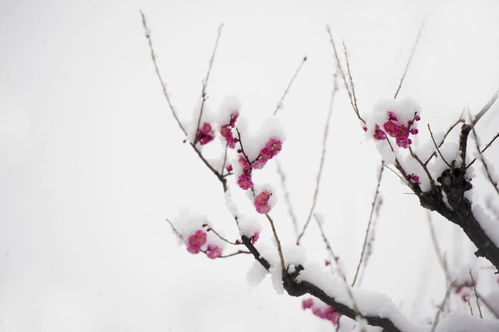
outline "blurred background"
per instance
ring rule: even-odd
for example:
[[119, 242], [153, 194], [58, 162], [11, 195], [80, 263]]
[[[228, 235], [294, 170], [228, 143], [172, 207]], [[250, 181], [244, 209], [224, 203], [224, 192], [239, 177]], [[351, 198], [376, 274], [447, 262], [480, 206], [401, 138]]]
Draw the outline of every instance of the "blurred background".
[[[435, 131], [445, 131], [466, 107], [475, 115], [499, 86], [499, 1], [384, 1], [57, 1], [4, 1], [0, 2], [0, 291], [0, 331], [241, 331], [331, 331], [332, 325], [302, 311], [299, 299], [277, 294], [268, 279], [252, 289], [245, 278], [253, 259], [245, 255], [215, 261], [189, 254], [176, 240], [164, 218], [174, 218], [185, 205], [205, 215], [231, 239], [238, 233], [225, 207], [220, 185], [186, 144], [165, 103], [151, 61], [139, 14], [141, 8], [148, 18], [160, 68], [180, 117], [190, 120], [198, 99], [219, 23], [226, 23], [208, 89], [208, 107], [216, 112], [226, 95], [237, 95], [242, 102], [242, 114], [256, 122], [270, 116], [303, 55], [309, 57], [278, 115], [288, 135], [280, 158], [300, 225], [305, 221], [312, 199], [335, 64], [325, 28], [329, 23], [338, 42], [345, 41], [348, 48], [361, 113], [367, 114], [378, 99], [393, 96], [423, 20], [425, 27], [400, 96], [416, 98], [423, 110], [423, 127], [428, 121]], [[389, 295], [413, 321], [428, 322], [445, 292], [445, 279], [433, 251], [425, 211], [393, 173], [385, 172], [381, 186], [383, 202], [380, 212], [372, 256], [361, 287]], [[373, 144], [366, 140], [349, 105], [342, 84], [335, 101], [323, 179], [316, 210], [324, 213], [326, 230], [350, 279], [355, 271], [368, 218], [380, 160]], [[441, 247], [454, 267], [473, 259], [472, 246], [452, 224], [433, 215]], [[295, 238], [282, 193], [273, 213], [284, 242], [292, 243]], [[302, 241], [311, 261], [322, 262], [327, 256], [314, 224]], [[498, 105], [476, 127], [484, 143], [498, 131]], [[477, 167], [474, 197], [483, 201], [493, 192]], [[259, 174], [258, 182], [266, 181], [281, 189], [273, 165]], [[499, 162], [497, 143], [486, 155], [492, 164]], [[264, 218], [263, 242], [270, 240]], [[421, 130], [420, 141], [428, 140], [427, 130]], [[483, 279], [484, 288], [496, 280]]]

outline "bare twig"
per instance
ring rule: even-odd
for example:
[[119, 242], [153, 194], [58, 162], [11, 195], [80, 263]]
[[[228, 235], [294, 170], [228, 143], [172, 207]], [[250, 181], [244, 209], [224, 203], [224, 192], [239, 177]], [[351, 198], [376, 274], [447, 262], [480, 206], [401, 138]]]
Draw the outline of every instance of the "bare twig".
[[480, 145], [478, 136], [474, 127], [471, 130], [471, 131], [473, 135], [476, 148], [478, 154], [478, 158], [479, 158], [483, 166], [484, 171], [488, 181], [489, 181], [492, 186], [498, 195], [499, 195], [499, 188], [497, 183], [494, 179], [491, 173], [490, 167], [488, 163], [485, 159], [481, 151], [480, 150]]
[[440, 264], [444, 272], [447, 283], [451, 283], [451, 279], [445, 258], [440, 249], [435, 231], [433, 225], [433, 223], [431, 215], [429, 211], [427, 209], [426, 213], [432, 241], [433, 245], [438, 261]]
[[223, 236], [218, 232], [211, 226], [210, 225], [206, 225], [207, 227], [206, 231], [209, 232], [211, 231], [213, 233], [221, 240], [231, 245], [242, 245], [242, 243], [234, 242], [236, 241], [231, 241], [226, 238]]
[[446, 165], [450, 168], [451, 166], [446, 160], [443, 156], [434, 138], [434, 137], [433, 133], [429, 124], [427, 124], [428, 129], [430, 133], [431, 138], [438, 153]]
[[454, 284], [452, 282], [448, 287], [443, 300], [442, 301], [436, 314], [432, 325], [431, 332], [434, 332], [439, 320], [440, 315], [450, 295], [451, 290]]
[[376, 190], [371, 205], [371, 209], [367, 226], [365, 234], [361, 253], [354, 277], [351, 286], [353, 287], [357, 280], [359, 274], [360, 268], [364, 259], [365, 249], [366, 251], [369, 236], [374, 213], [376, 204], [378, 198], [381, 181], [384, 168], [384, 163], [382, 160], [378, 176]]
[[230, 254], [220, 256], [217, 258], [227, 258], [242, 254], [251, 254], [251, 252], [242, 250], [239, 250]]
[[483, 296], [478, 293], [476, 293], [477, 298], [481, 301], [490, 312], [494, 315], [496, 319], [499, 319], [499, 311], [497, 311], [497, 308], [495, 308], [489, 303], [488, 302]]
[[[489, 141], [483, 149], [479, 150], [482, 155], [491, 145], [499, 136], [499, 132], [491, 139], [493, 140]], [[467, 168], [469, 168], [477, 159], [478, 158], [474, 158], [466, 167]]]
[[423, 21], [420, 28], [409, 57], [407, 64], [406, 64], [404, 72], [401, 78], [398, 86], [394, 95], [394, 99], [396, 99], [403, 84], [407, 73], [411, 63], [414, 55], [421, 36], [425, 22]]
[[288, 208], [288, 213], [291, 219], [293, 226], [295, 234], [298, 235], [298, 224], [295, 212], [294, 211], [292, 203], [291, 203], [289, 191], [287, 187], [286, 177], [283, 170], [279, 160], [277, 160], [277, 172], [279, 176], [283, 190], [284, 194], [284, 198], [287, 206]]
[[[438, 149], [439, 148], [444, 144], [445, 140], [449, 134], [458, 124], [463, 122], [464, 121], [462, 117], [463, 117], [464, 109], [463, 111], [459, 117], [448, 129], [444, 135], [441, 141], [438, 145]], [[436, 156], [436, 151], [434, 151], [427, 159], [424, 163], [426, 166], [431, 159], [432, 158]]]
[[289, 82], [280, 99], [273, 113], [273, 116], [276, 116], [277, 112], [282, 108], [283, 104], [283, 102], [289, 91], [292, 85], [296, 79], [304, 64], [307, 60], [307, 56], [304, 56], [302, 59], [293, 76]]
[[198, 140], [197, 134], [199, 130], [201, 123], [204, 106], [208, 97], [207, 94], [207, 87], [214, 61], [219, 42], [222, 32], [224, 24], [222, 23], [219, 27], [213, 50], [211, 55], [207, 72], [205, 77], [202, 83], [202, 88], [201, 97], [202, 99], [195, 134], [194, 140], [194, 144], [196, 144]]
[[337, 270], [345, 284], [345, 287], [347, 291], [348, 295], [352, 301], [353, 307], [357, 314], [360, 314], [360, 312], [357, 305], [350, 286], [348, 284], [345, 272], [343, 270], [337, 261], [336, 262], [337, 257], [334, 253], [333, 249], [322, 227], [322, 222], [318, 218], [316, 214], [314, 214], [314, 218], [319, 229], [324, 243], [327, 251], [329, 252], [331, 262], [334, 262]]
[[332, 35], [331, 29], [330, 26], [326, 27], [328, 33], [330, 42], [332, 46], [337, 65], [338, 69], [340, 73], [347, 91], [350, 102], [351, 105], [354, 112], [360, 121], [364, 124], [367, 122], [360, 116], [360, 114], [357, 105], [353, 96], [353, 93], [349, 84], [346, 77], [345, 72], [341, 64], [341, 63], [334, 39]]
[[320, 186], [322, 173], [325, 161], [327, 142], [329, 131], [330, 121], [332, 114], [334, 101], [337, 89], [337, 70], [334, 75], [333, 82], [333, 88], [331, 94], [329, 108], [323, 134], [322, 145], [321, 157], [320, 161], [319, 168], [316, 178], [315, 189], [311, 206], [305, 223], [296, 241], [298, 246], [302, 237], [303, 237], [312, 217], [312, 215], [316, 205]]
[[162, 91], [171, 112], [178, 125], [186, 137], [188, 136], [186, 131], [180, 120], [177, 115], [175, 108], [174, 108], [169, 95], [167, 91], [166, 84], [161, 75], [159, 70], [156, 56], [153, 45], [151, 36], [151, 32], [147, 24], [146, 17], [144, 13], [140, 10], [141, 17], [146, 39], [147, 39], [149, 48], [150, 50], [151, 58], [153, 62], [156, 75], [161, 85]]
[[499, 91], [496, 91], [489, 101], [475, 117], [473, 121], [471, 122], [470, 127], [473, 128], [480, 119], [489, 111], [492, 106], [496, 101], [499, 96]]
[[268, 213], [265, 215], [269, 222], [271, 226], [275, 241], [276, 241], [277, 248], [280, 260], [282, 275], [283, 279], [285, 278], [286, 274], [286, 266], [284, 256], [282, 250], [281, 243], [276, 230], [274, 221], [273, 220]]
[[481, 318], [483, 318], [482, 312], [479, 300], [477, 293], [475, 279], [474, 281], [473, 275], [470, 269], [469, 272], [471, 278], [472, 284], [474, 286], [472, 286], [476, 300], [476, 302], [478, 309], [480, 317]]
[[352, 93], [354, 104], [358, 112], [357, 96], [356, 98], [356, 96], [355, 87], [351, 72], [350, 65], [350, 61], [346, 45], [344, 41], [343, 42], [343, 48], [345, 60], [347, 68], [348, 80], [349, 80], [350, 88], [351, 93]]
[[175, 227], [171, 221], [167, 218], [165, 218], [165, 220], [170, 226], [175, 235], [181, 240], [184, 240], [183, 236], [181, 234]]

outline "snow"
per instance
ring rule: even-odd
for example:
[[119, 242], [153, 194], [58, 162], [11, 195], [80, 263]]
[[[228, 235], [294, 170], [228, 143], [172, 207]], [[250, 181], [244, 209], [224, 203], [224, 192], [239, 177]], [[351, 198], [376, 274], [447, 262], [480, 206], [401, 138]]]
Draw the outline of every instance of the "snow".
[[251, 237], [257, 233], [261, 232], [262, 227], [260, 223], [256, 218], [246, 215], [239, 215], [238, 222], [241, 236]]
[[469, 332], [473, 331], [488, 332], [495, 332], [499, 331], [499, 321], [494, 321], [487, 319], [481, 319], [478, 317], [456, 312], [451, 312], [444, 315], [439, 322], [436, 328], [435, 332]]
[[250, 286], [254, 287], [260, 284], [263, 280], [267, 274], [268, 272], [259, 262], [255, 261], [254, 261], [249, 269], [247, 273], [247, 280]]
[[485, 232], [493, 242], [497, 246], [499, 246], [499, 232], [498, 221], [490, 217], [487, 213], [481, 206], [477, 204], [472, 201], [472, 210], [473, 214], [480, 225]]
[[251, 131], [247, 119], [243, 114], [238, 120], [237, 126], [241, 134], [241, 138], [245, 152], [250, 160], [251, 161], [255, 160], [260, 153], [260, 151], [265, 145], [270, 138], [276, 138], [280, 140], [284, 143], [286, 136], [283, 128], [279, 119], [275, 117], [267, 117], [256, 132]]

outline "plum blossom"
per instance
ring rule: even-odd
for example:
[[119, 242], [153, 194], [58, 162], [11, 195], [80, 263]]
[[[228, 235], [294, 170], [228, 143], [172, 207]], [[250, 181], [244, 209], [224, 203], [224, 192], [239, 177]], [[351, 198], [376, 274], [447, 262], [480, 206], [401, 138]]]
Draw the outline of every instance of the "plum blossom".
[[222, 254], [222, 249], [218, 246], [209, 244], [207, 249], [206, 254], [210, 259], [215, 259], [221, 256]]
[[258, 213], [263, 214], [264, 214], [268, 213], [271, 209], [271, 207], [269, 203], [269, 200], [272, 194], [271, 192], [264, 190], [255, 196], [254, 203], [254, 205]]
[[314, 315], [322, 319], [327, 320], [336, 325], [337, 325], [340, 317], [339, 313], [334, 311], [334, 307], [320, 303], [314, 303], [314, 301], [311, 297], [302, 301], [302, 306], [303, 310], [310, 309]]
[[188, 237], [186, 245], [187, 247], [188, 252], [195, 254], [199, 253], [201, 251], [201, 247], [205, 244], [207, 240], [207, 233], [201, 230], [198, 230], [190, 236]]
[[201, 126], [203, 127], [199, 128], [196, 134], [196, 142], [198, 142], [202, 145], [205, 145], [212, 141], [215, 137], [215, 134], [210, 123], [206, 122]]
[[239, 140], [235, 138], [233, 134], [233, 129], [235, 128], [235, 124], [239, 116], [239, 113], [235, 112], [236, 113], [232, 113], [230, 119], [229, 123], [221, 125], [220, 130], [219, 130], [221, 135], [225, 140], [226, 141], [229, 148], [233, 149], [238, 141]]

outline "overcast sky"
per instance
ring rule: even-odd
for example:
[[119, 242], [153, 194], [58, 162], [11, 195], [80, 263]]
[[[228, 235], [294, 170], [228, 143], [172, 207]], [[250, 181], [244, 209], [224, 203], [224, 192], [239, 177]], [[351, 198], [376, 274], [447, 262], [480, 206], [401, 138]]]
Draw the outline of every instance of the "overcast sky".
[[[188, 206], [206, 215], [232, 238], [237, 232], [228, 214], [217, 182], [182, 140], [182, 135], [168, 110], [155, 77], [139, 15], [139, 8], [147, 15], [160, 64], [173, 100], [182, 118], [191, 120], [219, 23], [226, 23], [208, 90], [208, 107], [216, 111], [225, 96], [235, 94], [242, 100], [242, 112], [256, 123], [269, 116], [303, 55], [309, 56], [279, 115], [288, 136], [280, 159], [287, 174], [292, 202], [302, 224], [310, 206], [320, 151], [320, 143], [335, 67], [324, 26], [330, 24], [338, 41], [344, 40], [348, 47], [361, 111], [366, 115], [379, 98], [393, 96], [421, 24], [425, 21], [423, 33], [401, 94], [416, 99], [423, 107], [423, 118], [437, 130], [445, 130], [466, 107], [475, 114], [499, 86], [499, 1], [488, 1], [47, 1], [0, 1], [0, 331], [226, 331], [230, 329], [241, 331], [331, 331], [330, 324], [301, 311], [299, 299], [276, 294], [268, 280], [251, 289], [245, 279], [252, 259], [245, 257], [214, 261], [191, 255], [177, 243], [164, 218], [174, 218], [181, 207]], [[382, 187], [383, 202], [373, 255], [362, 286], [389, 295], [411, 319], [422, 322], [428, 319], [443, 295], [444, 279], [433, 254], [424, 209], [393, 174], [385, 171]], [[327, 219], [326, 229], [350, 276], [354, 272], [375, 186], [379, 157], [372, 144], [365, 140], [341, 88], [335, 104], [323, 183], [317, 208]], [[445, 252], [456, 265], [472, 256], [471, 247], [449, 223], [434, 215]], [[277, 226], [285, 241], [293, 241], [293, 232], [282, 197], [275, 209]], [[314, 227], [303, 241], [311, 258], [321, 262], [326, 256]], [[498, 111], [486, 117], [478, 129], [485, 141], [498, 131]], [[280, 188], [273, 167], [262, 177]], [[482, 183], [477, 198], [485, 198], [490, 189]], [[491, 161], [499, 162], [497, 146], [490, 150]]]

